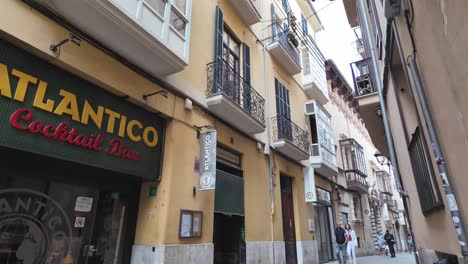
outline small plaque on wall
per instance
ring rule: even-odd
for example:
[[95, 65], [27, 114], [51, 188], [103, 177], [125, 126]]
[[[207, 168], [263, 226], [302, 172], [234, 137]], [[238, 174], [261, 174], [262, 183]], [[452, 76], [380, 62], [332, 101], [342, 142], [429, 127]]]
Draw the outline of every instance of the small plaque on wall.
[[182, 238], [192, 238], [201, 237], [202, 231], [202, 216], [203, 212], [199, 211], [183, 210], [181, 210], [180, 220], [179, 233], [179, 237]]

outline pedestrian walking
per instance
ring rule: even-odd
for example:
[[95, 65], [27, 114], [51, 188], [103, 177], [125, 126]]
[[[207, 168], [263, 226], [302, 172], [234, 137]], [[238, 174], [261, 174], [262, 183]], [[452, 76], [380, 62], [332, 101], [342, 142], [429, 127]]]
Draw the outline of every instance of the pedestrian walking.
[[408, 250], [409, 253], [412, 253], [413, 249], [413, 242], [412, 237], [413, 236], [409, 235], [407, 240]]
[[346, 232], [342, 227], [340, 223], [337, 223], [335, 230], [335, 235], [336, 241], [335, 239], [336, 245], [336, 256], [340, 264], [346, 264], [346, 242], [347, 244], [346, 236]]
[[356, 264], [356, 253], [355, 249], [357, 245], [357, 240], [355, 232], [351, 227], [349, 223], [345, 225], [346, 232], [347, 248], [347, 254], [349, 258], [351, 264]]
[[389, 248], [390, 253], [392, 258], [396, 257], [395, 252], [394, 246], [395, 242], [395, 240], [393, 234], [390, 233], [389, 230], [386, 230], [386, 234], [385, 234], [384, 238]]
[[384, 239], [383, 235], [379, 232], [376, 237], [377, 243], [379, 250], [379, 255], [385, 254], [384, 253], [385, 247], [384, 243]]

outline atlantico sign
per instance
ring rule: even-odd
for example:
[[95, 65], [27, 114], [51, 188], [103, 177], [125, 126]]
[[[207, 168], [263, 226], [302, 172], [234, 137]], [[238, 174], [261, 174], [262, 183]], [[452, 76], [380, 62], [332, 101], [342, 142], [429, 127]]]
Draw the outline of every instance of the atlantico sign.
[[164, 119], [133, 105], [123, 99], [113, 95], [96, 86], [53, 65], [0, 40], [0, 145], [112, 170], [154, 179], [159, 176], [164, 132]]

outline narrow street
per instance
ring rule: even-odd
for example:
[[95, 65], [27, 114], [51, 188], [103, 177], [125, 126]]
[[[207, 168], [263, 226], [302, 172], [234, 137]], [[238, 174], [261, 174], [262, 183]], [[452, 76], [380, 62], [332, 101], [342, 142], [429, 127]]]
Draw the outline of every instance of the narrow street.
[[[357, 258], [357, 264], [410, 264], [415, 264], [416, 262], [413, 254], [403, 253], [397, 253], [397, 257], [395, 258], [391, 258], [387, 256], [375, 256], [363, 257]], [[338, 264], [338, 261], [333, 261], [335, 262], [330, 262], [330, 264]]]

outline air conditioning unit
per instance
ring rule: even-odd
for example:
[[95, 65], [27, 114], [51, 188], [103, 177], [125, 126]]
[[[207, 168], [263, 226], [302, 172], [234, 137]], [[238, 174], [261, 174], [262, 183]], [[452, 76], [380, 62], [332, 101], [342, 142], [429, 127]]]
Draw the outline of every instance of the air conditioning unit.
[[383, 6], [384, 10], [384, 14], [386, 18], [393, 18], [400, 15], [401, 8], [401, 4], [402, 0], [384, 0]]
[[308, 115], [312, 115], [316, 114], [316, 107], [317, 109], [316, 101], [314, 100], [310, 100], [312, 101], [307, 101], [305, 104], [305, 114]]

